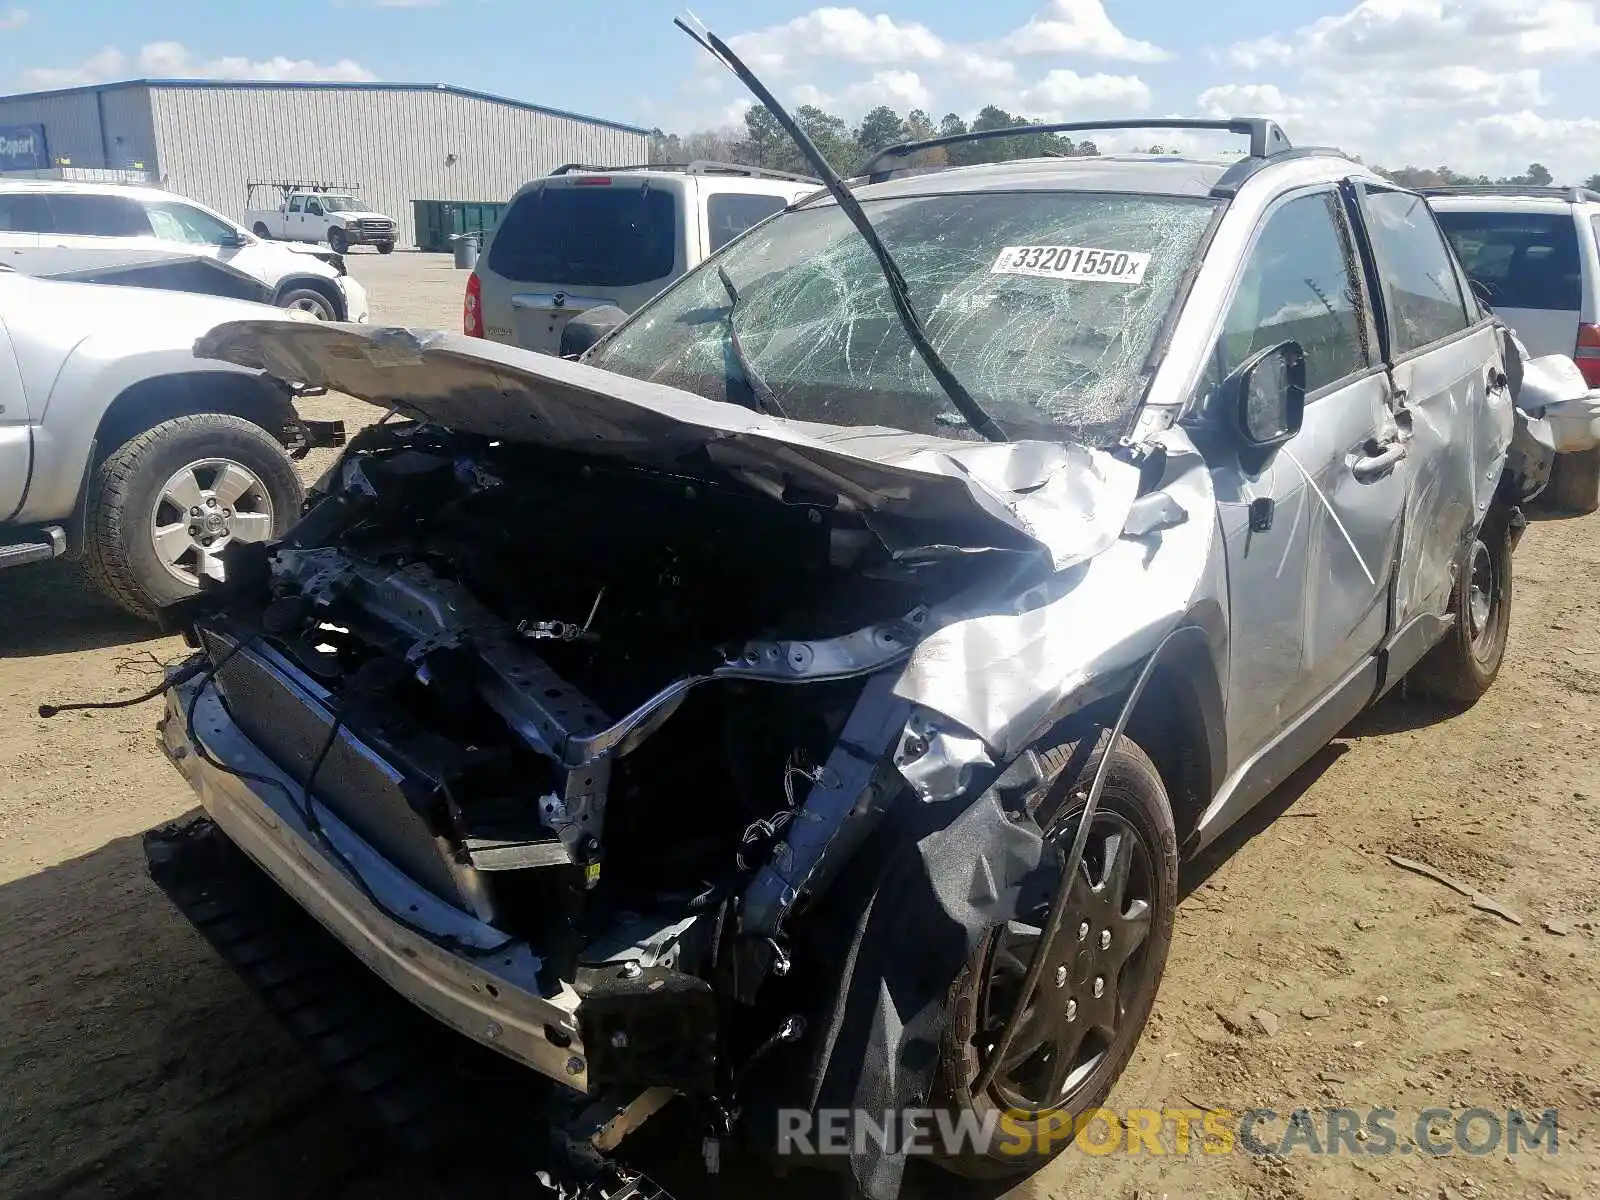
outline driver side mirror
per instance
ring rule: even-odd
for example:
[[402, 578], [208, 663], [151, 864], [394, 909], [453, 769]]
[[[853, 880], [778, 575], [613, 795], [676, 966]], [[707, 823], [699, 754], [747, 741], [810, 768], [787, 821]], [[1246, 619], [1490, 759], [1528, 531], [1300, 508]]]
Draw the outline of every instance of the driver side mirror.
[[220, 247], [236, 248], [245, 246], [249, 244], [249, 239], [245, 234], [236, 232], [229, 232], [219, 235], [217, 243]]
[[1227, 383], [1227, 408], [1234, 414], [1235, 432], [1250, 451], [1268, 451], [1285, 444], [1299, 433], [1303, 420], [1306, 386], [1306, 368], [1304, 352], [1298, 342], [1287, 341], [1254, 355], [1237, 369]]

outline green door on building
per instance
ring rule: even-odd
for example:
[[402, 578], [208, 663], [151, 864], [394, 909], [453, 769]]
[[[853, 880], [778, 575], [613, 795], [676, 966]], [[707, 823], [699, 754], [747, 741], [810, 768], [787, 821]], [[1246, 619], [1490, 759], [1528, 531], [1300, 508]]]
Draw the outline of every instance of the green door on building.
[[503, 203], [495, 203], [449, 200], [414, 200], [413, 204], [418, 247], [422, 251], [448, 252], [452, 249], [451, 238], [455, 235], [474, 232], [485, 234], [493, 228], [507, 205]]

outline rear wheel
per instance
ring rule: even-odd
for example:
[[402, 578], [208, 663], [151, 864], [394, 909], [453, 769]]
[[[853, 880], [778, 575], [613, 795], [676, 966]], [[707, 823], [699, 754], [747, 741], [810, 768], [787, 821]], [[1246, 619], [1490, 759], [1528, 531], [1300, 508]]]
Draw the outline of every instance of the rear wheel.
[[[995, 1117], [1007, 1119], [999, 1142], [940, 1160], [944, 1167], [962, 1175], [992, 1178], [1030, 1173], [1067, 1148], [1078, 1116], [1100, 1104], [1126, 1065], [1149, 1018], [1170, 947], [1177, 896], [1177, 851], [1173, 816], [1164, 783], [1145, 751], [1124, 737], [1111, 754], [1109, 774], [1058, 932], [1046, 946], [1042, 942], [1050, 896], [985, 939], [948, 995], [947, 1032], [939, 1069], [942, 1096], [960, 1117], [970, 1111], [981, 1125]], [[1064, 864], [1108, 737], [1092, 748], [1077, 740], [1060, 743], [1041, 754], [1048, 780], [1029, 803], [1060, 868]], [[975, 1091], [1022, 996], [1025, 973], [1041, 952], [1047, 958], [1032, 999], [1025, 1003], [1013, 1037], [987, 1087]]]
[[1555, 460], [1549, 485], [1539, 500], [1543, 506], [1577, 514], [1590, 514], [1600, 509], [1600, 446], [1583, 452], [1558, 455]]
[[1451, 703], [1469, 706], [1483, 696], [1498, 676], [1508, 643], [1512, 601], [1512, 552], [1509, 523], [1504, 507], [1494, 504], [1461, 563], [1449, 610], [1456, 620], [1446, 637], [1414, 668], [1408, 682], [1418, 692]]
[[257, 222], [253, 227], [253, 233], [258, 237], [264, 240], [271, 240], [271, 235], [269, 230], [265, 223]]
[[94, 586], [135, 616], [150, 617], [157, 609], [197, 594], [201, 577], [223, 580], [221, 553], [231, 541], [262, 541], [281, 535], [298, 516], [303, 494], [297, 472], [280, 445], [263, 428], [231, 414], [208, 413], [172, 418], [135, 437], [106, 457], [92, 480], [86, 520], [85, 569]]

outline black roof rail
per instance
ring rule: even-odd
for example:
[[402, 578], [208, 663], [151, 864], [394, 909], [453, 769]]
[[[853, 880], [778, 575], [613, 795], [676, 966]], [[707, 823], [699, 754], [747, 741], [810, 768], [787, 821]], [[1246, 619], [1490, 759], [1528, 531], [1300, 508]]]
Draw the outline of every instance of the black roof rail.
[[1219, 199], [1232, 199], [1249, 179], [1266, 167], [1294, 160], [1329, 156], [1348, 159], [1354, 164], [1355, 160], [1340, 148], [1329, 146], [1307, 146], [1287, 149], [1263, 158], [1250, 157], [1240, 160], [1223, 173], [1210, 190], [1210, 196]]
[[1496, 184], [1471, 184], [1467, 185], [1438, 185], [1414, 189], [1423, 195], [1443, 197], [1480, 195], [1564, 199], [1570, 202], [1600, 202], [1600, 192], [1584, 187], [1548, 185]]
[[856, 175], [868, 177], [870, 182], [881, 182], [892, 174], [893, 168], [885, 172], [878, 164], [888, 159], [903, 159], [922, 151], [969, 142], [1042, 134], [1136, 130], [1175, 130], [1227, 132], [1249, 136], [1251, 158], [1264, 158], [1291, 149], [1290, 141], [1277, 122], [1264, 118], [1195, 119], [1159, 118], [1127, 121], [1122, 120], [1034, 124], [954, 134], [891, 145], [876, 152], [859, 167]]
[[616, 173], [648, 170], [681, 172], [698, 175], [730, 175], [751, 178], [773, 179], [821, 186], [821, 182], [813, 177], [748, 165], [727, 163], [710, 160], [696, 160], [686, 163], [653, 163], [607, 166], [579, 163], [562, 164], [550, 172], [551, 177], [581, 172]]

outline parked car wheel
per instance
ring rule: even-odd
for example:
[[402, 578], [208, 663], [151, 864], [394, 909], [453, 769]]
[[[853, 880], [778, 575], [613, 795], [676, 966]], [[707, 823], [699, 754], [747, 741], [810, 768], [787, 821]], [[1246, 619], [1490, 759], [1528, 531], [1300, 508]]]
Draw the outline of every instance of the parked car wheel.
[[312, 288], [298, 288], [287, 292], [280, 297], [278, 302], [280, 307], [304, 311], [323, 321], [332, 321], [337, 319], [337, 313], [331, 301], [322, 293]]
[[133, 615], [149, 617], [159, 608], [197, 593], [201, 576], [223, 579], [221, 552], [231, 541], [260, 541], [279, 536], [299, 515], [304, 493], [293, 463], [267, 430], [232, 414], [207, 413], [180, 417], [158, 424], [109, 453], [91, 479], [86, 516], [85, 569], [92, 584]]
[[1589, 514], [1600, 510], [1600, 446], [1586, 451], [1556, 456], [1550, 480], [1545, 492], [1537, 499], [1541, 506], [1570, 513]]
[[[1075, 1118], [1101, 1103], [1126, 1065], [1148, 1020], [1168, 955], [1177, 900], [1178, 862], [1174, 817], [1163, 781], [1147, 754], [1127, 737], [1118, 741], [1071, 898], [1034, 997], [991, 1084], [980, 1094], [974, 1090], [1022, 989], [1023, 978], [1036, 953], [1050, 898], [984, 940], [949, 993], [945, 1041], [939, 1066], [940, 1092], [958, 1115], [971, 1111], [981, 1123], [992, 1115], [1011, 1117], [1006, 1128], [1027, 1134], [1021, 1153], [1013, 1139], [940, 1162], [956, 1174], [992, 1178], [1032, 1172], [1068, 1146]], [[1061, 862], [1069, 850], [1108, 736], [1091, 750], [1079, 740], [1061, 742], [1040, 754], [1048, 780], [1037, 792], [1035, 818]]]
[[258, 237], [264, 240], [272, 240], [270, 231], [265, 223], [257, 222], [253, 227], [253, 233]]
[[1461, 562], [1449, 610], [1456, 620], [1448, 635], [1414, 669], [1407, 683], [1420, 693], [1454, 704], [1471, 705], [1485, 694], [1499, 673], [1508, 642], [1512, 602], [1512, 546], [1507, 512], [1499, 504], [1493, 506]]
[[336, 253], [343, 254], [348, 250], [349, 242], [343, 231], [337, 228], [330, 228], [328, 232], [328, 242], [330, 249]]
[[376, 248], [381, 255], [387, 255], [393, 252], [396, 243], [390, 242], [383, 242], [377, 243]]

